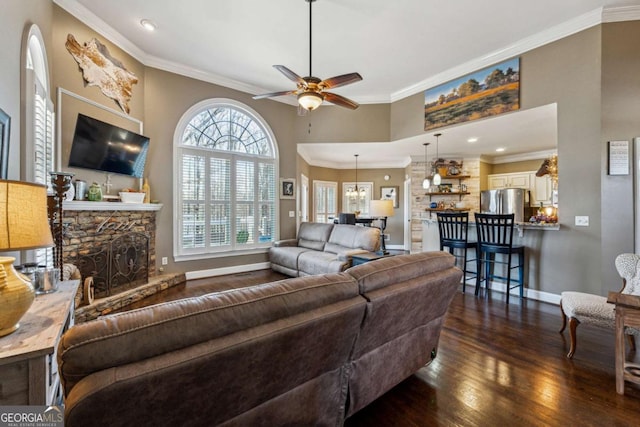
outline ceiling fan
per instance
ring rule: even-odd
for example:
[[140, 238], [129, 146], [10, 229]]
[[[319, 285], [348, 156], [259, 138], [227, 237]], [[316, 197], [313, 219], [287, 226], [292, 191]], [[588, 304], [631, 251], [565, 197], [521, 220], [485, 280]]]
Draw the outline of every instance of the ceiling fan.
[[312, 111], [321, 105], [323, 100], [339, 106], [351, 109], [357, 109], [359, 104], [351, 100], [337, 94], [325, 91], [325, 89], [331, 89], [360, 81], [362, 78], [359, 73], [352, 73], [336, 76], [328, 79], [322, 80], [317, 77], [312, 76], [312, 3], [317, 0], [305, 0], [309, 5], [309, 76], [305, 77], [301, 77], [283, 65], [276, 65], [272, 66], [298, 85], [295, 90], [276, 92], [253, 96], [253, 99], [260, 99], [288, 95], [296, 95], [298, 100], [299, 108], [300, 112]]

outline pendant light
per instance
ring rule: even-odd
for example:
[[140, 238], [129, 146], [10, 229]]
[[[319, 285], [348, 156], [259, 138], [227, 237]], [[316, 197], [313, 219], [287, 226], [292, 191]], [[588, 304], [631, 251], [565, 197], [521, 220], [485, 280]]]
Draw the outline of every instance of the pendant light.
[[[436, 168], [436, 172], [433, 177], [433, 184], [436, 185], [440, 185], [441, 183], [441, 177]], [[436, 137], [436, 163], [439, 159], [439, 146], [438, 139], [440, 135], [441, 137], [441, 133], [437, 133], [433, 135]]]
[[427, 143], [422, 144], [425, 146], [425, 176], [422, 185], [423, 189], [427, 190], [429, 189], [431, 185], [430, 181], [428, 177], [428, 166], [427, 147], [431, 144], [427, 142]]

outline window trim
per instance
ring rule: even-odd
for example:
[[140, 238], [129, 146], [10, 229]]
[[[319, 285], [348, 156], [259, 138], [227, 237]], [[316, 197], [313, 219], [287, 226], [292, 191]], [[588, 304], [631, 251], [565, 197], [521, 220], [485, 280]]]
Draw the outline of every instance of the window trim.
[[[186, 261], [264, 253], [269, 249], [265, 247], [257, 247], [200, 253], [181, 253], [180, 243], [180, 229], [177, 225], [179, 212], [179, 195], [181, 191], [178, 174], [181, 169], [180, 163], [182, 159], [180, 155], [182, 137], [187, 126], [194, 117], [201, 112], [212, 108], [227, 107], [239, 110], [260, 124], [272, 143], [274, 166], [275, 186], [279, 181], [279, 156], [278, 143], [272, 130], [267, 121], [258, 113], [250, 107], [238, 101], [227, 98], [209, 98], [193, 105], [181, 116], [175, 129], [173, 137], [173, 198], [172, 202], [173, 228], [173, 254], [174, 262], [181, 262]], [[276, 198], [274, 202], [275, 228], [274, 241], [279, 239], [280, 227], [280, 204], [276, 193]], [[198, 147], [189, 147], [189, 149], [202, 150], [206, 150]], [[257, 155], [252, 156], [256, 159], [265, 158]]]
[[348, 204], [348, 197], [346, 194], [348, 189], [356, 186], [360, 189], [365, 189], [365, 194], [364, 203], [361, 210], [359, 211], [361, 216], [369, 216], [369, 211], [370, 201], [374, 199], [373, 191], [374, 189], [374, 182], [362, 182], [342, 182], [342, 201], [341, 212], [350, 213], [354, 212], [347, 209]]

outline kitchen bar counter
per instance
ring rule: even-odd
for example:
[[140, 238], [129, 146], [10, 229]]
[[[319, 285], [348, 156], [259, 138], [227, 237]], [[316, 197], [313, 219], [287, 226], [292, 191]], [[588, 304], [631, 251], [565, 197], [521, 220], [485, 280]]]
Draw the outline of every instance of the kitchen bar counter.
[[[549, 246], [549, 239], [554, 240], [560, 229], [560, 224], [517, 223], [514, 232], [514, 245], [525, 245], [525, 277], [525, 297], [556, 303], [560, 297], [540, 291], [542, 287], [541, 279], [542, 279], [546, 260], [544, 248]], [[422, 222], [422, 251], [439, 251], [439, 230], [436, 218], [414, 218], [414, 222]], [[477, 241], [475, 222], [469, 221], [469, 241]], [[504, 285], [500, 282], [493, 282], [492, 289], [504, 291]], [[474, 259], [476, 254], [470, 253], [469, 258]], [[504, 271], [497, 274], [505, 277]], [[467, 284], [476, 284], [473, 280]]]

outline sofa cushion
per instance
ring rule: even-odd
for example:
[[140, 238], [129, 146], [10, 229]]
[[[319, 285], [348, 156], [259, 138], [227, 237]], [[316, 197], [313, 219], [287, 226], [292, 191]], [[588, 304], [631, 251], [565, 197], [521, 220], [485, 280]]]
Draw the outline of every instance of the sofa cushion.
[[350, 266], [350, 261], [346, 260], [340, 260], [337, 254], [331, 252], [309, 251], [301, 254], [298, 260], [299, 274], [301, 275], [315, 275], [327, 273], [335, 273], [343, 271]]
[[324, 245], [328, 240], [334, 226], [333, 224], [303, 222], [300, 226], [298, 233], [298, 246], [310, 249], [321, 251], [324, 249]]
[[64, 386], [66, 394], [81, 379], [94, 372], [146, 359], [251, 328], [358, 296], [357, 282], [350, 276], [344, 273], [291, 279], [244, 288], [234, 289], [160, 304], [110, 316], [74, 326], [60, 340], [58, 355], [59, 367], [65, 380]]
[[311, 249], [306, 248], [302, 247], [290, 246], [284, 246], [282, 247], [271, 247], [269, 250], [269, 258], [272, 265], [277, 265], [285, 267], [294, 270], [298, 270], [298, 258], [300, 254], [304, 252], [311, 251]]
[[[334, 225], [334, 226], [329, 238], [328, 243], [346, 248], [360, 248], [369, 251], [377, 251], [380, 247], [380, 229], [373, 227], [366, 227], [341, 224]], [[335, 246], [329, 246], [332, 250], [332, 252], [336, 250]], [[339, 250], [333, 253], [338, 253], [341, 251]]]

